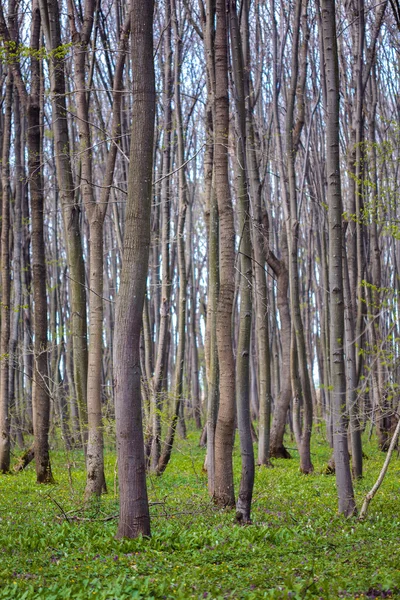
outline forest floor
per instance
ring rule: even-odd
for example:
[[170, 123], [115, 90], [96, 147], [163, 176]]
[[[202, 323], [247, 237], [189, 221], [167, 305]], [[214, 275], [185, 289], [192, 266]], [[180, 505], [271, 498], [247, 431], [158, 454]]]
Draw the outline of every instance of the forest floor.
[[[289, 440], [293, 460], [273, 460], [273, 468], [257, 468], [252, 525], [240, 526], [235, 523], [234, 513], [217, 510], [208, 500], [206, 475], [203, 471], [204, 451], [198, 447], [198, 433], [192, 431], [186, 440], [178, 440], [168, 469], [162, 477], [148, 477], [152, 522], [152, 539], [115, 541], [117, 504], [115, 453], [106, 452], [106, 471], [108, 494], [83, 511], [82, 501], [85, 479], [83, 455], [79, 452], [53, 451], [52, 456], [56, 486], [36, 486], [33, 465], [19, 475], [0, 476], [0, 599], [82, 600], [185, 599], [193, 598], [224, 599], [271, 599], [400, 598], [400, 458], [394, 456], [384, 483], [371, 505], [366, 521], [347, 520], [337, 515], [335, 477], [321, 474], [330, 456], [330, 449], [318, 433], [314, 437], [312, 448], [315, 474], [307, 476], [299, 474], [298, 454]], [[365, 478], [355, 484], [358, 507], [376, 478], [384, 459], [373, 441], [365, 444]], [[235, 454], [235, 471], [239, 479], [240, 459], [237, 448]]]

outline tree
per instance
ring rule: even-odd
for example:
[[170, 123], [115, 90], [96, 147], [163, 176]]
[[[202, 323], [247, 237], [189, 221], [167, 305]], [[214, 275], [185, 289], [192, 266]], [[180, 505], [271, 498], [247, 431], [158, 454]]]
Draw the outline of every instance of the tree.
[[1, 281], [2, 285], [1, 306], [1, 326], [0, 349], [1, 360], [0, 369], [0, 469], [4, 474], [10, 470], [10, 442], [9, 387], [9, 349], [10, 327], [10, 303], [11, 289], [9, 248], [10, 240], [10, 204], [11, 200], [10, 173], [10, 155], [12, 112], [13, 78], [11, 68], [8, 69], [5, 105], [5, 113], [3, 131], [2, 160], [1, 167], [2, 201], [1, 244]]
[[[235, 0], [229, 5], [230, 21], [230, 32], [235, 98], [237, 138], [236, 148], [236, 169], [239, 227], [240, 238], [239, 245], [240, 286], [239, 331], [237, 344], [236, 367], [236, 392], [237, 414], [242, 463], [241, 481], [236, 508], [238, 520], [245, 522], [250, 522], [251, 505], [254, 482], [254, 454], [251, 430], [250, 401], [250, 344], [252, 321], [252, 250], [250, 227], [250, 206], [248, 188], [248, 179], [246, 149], [246, 110], [244, 64], [242, 41], [240, 33]], [[264, 421], [261, 427], [265, 427]]]
[[[37, 55], [40, 45], [40, 34], [41, 18], [38, 4], [35, 0], [32, 7], [31, 54], [31, 83], [29, 96], [22, 79], [18, 60], [9, 55], [10, 65], [14, 74], [16, 88], [28, 115], [28, 167], [30, 178], [30, 192], [32, 223], [32, 274], [34, 309], [34, 382], [32, 403], [34, 439], [34, 451], [37, 479], [37, 483], [52, 483], [53, 479], [50, 462], [49, 449], [50, 399], [48, 371], [48, 324], [44, 235], [44, 199], [42, 169], [42, 142], [40, 108], [40, 94], [41, 82], [40, 63]], [[0, 11], [0, 25], [3, 37], [11, 48], [16, 39], [15, 22], [11, 21], [9, 30], [6, 24], [3, 13]], [[16, 13], [11, 13], [14, 20]]]
[[343, 211], [342, 204], [339, 147], [339, 70], [337, 46], [335, 4], [335, 0], [322, 0], [322, 7], [324, 52], [327, 87], [327, 129], [326, 142], [329, 220], [329, 279], [331, 324], [330, 329], [333, 424], [333, 437], [337, 487], [339, 499], [339, 511], [346, 516], [352, 516], [356, 509], [351, 477], [347, 439], [346, 398], [346, 383], [344, 359], [344, 320], [342, 247], [343, 243], [342, 215]]
[[215, 480], [214, 499], [219, 506], [233, 507], [235, 502], [234, 493], [232, 456], [234, 433], [235, 409], [235, 368], [232, 343], [232, 319], [235, 275], [234, 266], [235, 255], [234, 246], [234, 238], [235, 234], [232, 202], [230, 194], [228, 163], [229, 123], [228, 64], [227, 27], [227, 0], [216, 0], [215, 66], [215, 109], [214, 138], [215, 148], [214, 152], [215, 190], [218, 204], [219, 224], [219, 289], [216, 319], [216, 331], [219, 366], [219, 406], [215, 432]]
[[62, 45], [60, 12], [57, 0], [39, 0], [42, 26], [46, 43], [46, 47], [49, 54], [50, 90], [52, 113], [52, 127], [54, 138], [57, 179], [63, 215], [63, 222], [67, 251], [71, 305], [74, 386], [80, 413], [80, 422], [82, 429], [82, 442], [86, 445], [87, 435], [85, 429], [87, 421], [87, 384], [88, 362], [87, 337], [87, 319], [85, 273], [80, 222], [80, 208], [75, 191], [70, 151], [70, 137], [68, 126], [66, 99], [65, 64], [64, 56], [66, 48]]
[[120, 510], [117, 537], [136, 537], [140, 535], [150, 535], [150, 522], [146, 483], [146, 476], [142, 422], [140, 351], [140, 334], [149, 255], [154, 123], [155, 119], [155, 82], [153, 58], [153, 2], [145, 0], [131, 0], [131, 55], [133, 74], [133, 98], [131, 141], [127, 200], [122, 262], [117, 308], [114, 347], [115, 404], [120, 504]]

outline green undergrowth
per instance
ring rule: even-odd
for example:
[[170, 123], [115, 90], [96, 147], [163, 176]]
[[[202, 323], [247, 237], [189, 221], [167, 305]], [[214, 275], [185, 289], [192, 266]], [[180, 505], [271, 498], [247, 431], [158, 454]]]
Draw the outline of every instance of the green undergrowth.
[[[331, 452], [322, 439], [315, 438], [312, 449], [315, 475], [304, 476], [299, 473], [298, 453], [292, 450], [293, 460], [274, 460], [272, 468], [257, 468], [252, 525], [240, 526], [235, 523], [234, 513], [218, 510], [208, 500], [206, 475], [203, 471], [204, 451], [198, 447], [198, 433], [192, 431], [186, 440], [178, 440], [168, 469], [162, 477], [149, 477], [148, 483], [152, 520], [152, 539], [115, 540], [118, 506], [115, 455], [109, 450], [106, 455], [106, 473], [108, 493], [85, 509], [81, 506], [85, 477], [82, 453], [53, 451], [52, 456], [56, 486], [36, 486], [33, 465], [19, 475], [0, 476], [0, 599], [84, 600], [93, 598], [101, 600], [223, 598], [267, 599], [400, 598], [400, 459], [395, 455], [381, 490], [371, 504], [367, 520], [361, 524], [354, 519], [347, 520], [337, 515], [335, 478], [321, 474]], [[365, 478], [355, 484], [358, 506], [375, 479], [384, 459], [372, 443], [366, 445]], [[238, 487], [241, 460], [236, 449], [235, 466]]]

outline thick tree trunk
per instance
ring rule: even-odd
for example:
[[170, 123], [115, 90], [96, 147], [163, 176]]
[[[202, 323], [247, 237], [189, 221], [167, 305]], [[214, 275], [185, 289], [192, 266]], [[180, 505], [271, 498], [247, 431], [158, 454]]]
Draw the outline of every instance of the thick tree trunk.
[[149, 256], [152, 169], [155, 114], [155, 81], [153, 59], [153, 2], [148, 0], [132, 0], [131, 11], [133, 90], [131, 145], [123, 254], [117, 310], [114, 349], [115, 402], [120, 502], [120, 512], [117, 537], [136, 537], [140, 535], [150, 536], [150, 522], [146, 480], [142, 418], [140, 356], [140, 335]]

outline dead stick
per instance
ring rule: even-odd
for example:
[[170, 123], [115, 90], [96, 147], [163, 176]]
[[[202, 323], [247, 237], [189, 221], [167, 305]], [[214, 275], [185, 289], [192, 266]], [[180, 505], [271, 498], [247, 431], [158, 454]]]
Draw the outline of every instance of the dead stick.
[[393, 452], [400, 434], [400, 417], [398, 422], [389, 447], [386, 458], [380, 473], [375, 484], [367, 494], [365, 497], [359, 516], [359, 520], [363, 520], [366, 517], [369, 504], [377, 492], [379, 488], [382, 483], [387, 471]]

